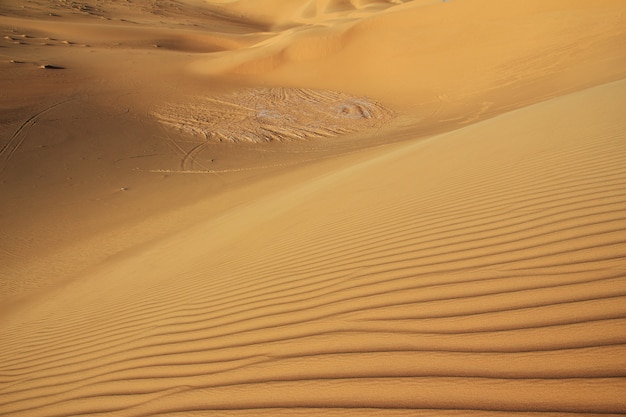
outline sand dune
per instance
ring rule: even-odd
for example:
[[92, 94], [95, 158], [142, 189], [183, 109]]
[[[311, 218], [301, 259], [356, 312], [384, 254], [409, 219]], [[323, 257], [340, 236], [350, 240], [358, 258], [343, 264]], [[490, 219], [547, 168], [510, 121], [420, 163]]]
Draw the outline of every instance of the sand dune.
[[[277, 193], [164, 240], [140, 254], [112, 264], [4, 323], [2, 355], [3, 382], [2, 409], [7, 413], [49, 415], [106, 412], [134, 415], [232, 410], [263, 413], [293, 407], [304, 413], [361, 413], [361, 408], [394, 413], [400, 409], [615, 413], [623, 413], [626, 282], [624, 278], [625, 175], [623, 136], [626, 129], [621, 110], [626, 83], [619, 82], [556, 99], [425, 141], [410, 142], [365, 158], [352, 156], [318, 178]], [[441, 160], [454, 161], [455, 170], [441, 169]]]
[[626, 118], [626, 22], [622, 0], [587, 0], [542, 2], [318, 0], [35, 1], [0, 4], [0, 303], [0, 416], [294, 415], [565, 416], [626, 414]]

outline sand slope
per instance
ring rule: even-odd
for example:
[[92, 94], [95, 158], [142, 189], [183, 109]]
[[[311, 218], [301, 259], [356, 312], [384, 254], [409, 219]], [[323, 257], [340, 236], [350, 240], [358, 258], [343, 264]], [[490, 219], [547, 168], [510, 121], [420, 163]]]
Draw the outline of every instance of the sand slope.
[[[191, 414], [219, 410], [276, 415], [295, 407], [301, 414], [399, 414], [403, 410], [444, 410], [614, 413], [625, 412], [626, 284], [624, 266], [626, 216], [624, 122], [620, 104], [625, 104], [626, 82], [618, 82], [560, 98], [450, 133], [380, 151], [376, 157], [354, 157], [318, 178], [265, 198], [170, 238], [133, 258], [115, 263], [2, 324], [2, 411], [9, 415], [68, 415], [115, 411], [118, 415]], [[442, 161], [456, 168], [442, 169]]]
[[[453, 1], [264, 0], [255, 2], [180, 0], [175, 1], [33, 0], [25, 4], [5, 1], [0, 7], [0, 71], [2, 75], [0, 106], [0, 294], [2, 308], [36, 292], [75, 278], [82, 271], [116, 255], [194, 224], [194, 215], [213, 215], [249, 200], [247, 196], [230, 192], [253, 179], [266, 178], [296, 165], [382, 144], [448, 131], [546, 99], [626, 77], [626, 7], [621, 0], [525, 2]], [[217, 142], [255, 143], [269, 141], [305, 143], [267, 146], [212, 146]], [[375, 134], [389, 124], [406, 130], [401, 134]], [[182, 214], [179, 209], [202, 202], [193, 212]], [[293, 100], [276, 100], [287, 90]], [[206, 197], [222, 199], [207, 204]]]
[[509, 1], [258, 0], [98, 1], [35, 0], [0, 4], [0, 141], [0, 416], [151, 415], [489, 415], [626, 415], [626, 219], [626, 26], [623, 0]]

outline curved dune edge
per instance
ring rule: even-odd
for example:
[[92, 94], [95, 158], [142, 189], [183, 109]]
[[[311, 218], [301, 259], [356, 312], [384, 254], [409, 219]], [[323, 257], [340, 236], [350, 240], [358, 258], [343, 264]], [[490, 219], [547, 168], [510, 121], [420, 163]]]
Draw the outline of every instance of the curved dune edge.
[[[625, 39], [623, 3], [614, 0], [563, 2], [518, 2], [417, 0], [405, 2], [386, 2], [388, 7], [371, 14], [341, 14], [345, 18], [325, 20], [324, 14], [316, 16], [316, 21], [302, 21], [292, 27], [274, 30], [271, 36], [251, 48], [246, 48], [227, 54], [200, 56], [189, 67], [194, 74], [231, 76], [237, 79], [270, 85], [335, 90], [368, 96], [402, 109], [418, 109], [424, 118], [451, 119], [468, 122], [591, 86], [588, 82], [593, 78], [601, 84], [623, 78], [624, 58], [621, 53], [605, 54], [609, 50], [619, 50]], [[322, 7], [323, 1], [310, 1], [308, 5]], [[250, 7], [252, 15], [256, 14], [256, 7]]]
[[626, 123], [621, 109], [626, 108], [626, 80], [555, 99], [423, 141], [409, 142], [365, 156], [352, 156], [332, 171], [319, 172], [317, 178], [288, 188], [173, 236], [130, 258], [106, 266], [28, 310], [3, 319], [0, 353], [0, 409], [3, 415], [40, 416], [110, 413], [122, 416], [201, 414], [267, 415], [293, 412], [305, 415], [400, 415], [420, 412], [424, 415], [533, 413], [626, 413], [626, 295], [624, 256], [626, 252]]

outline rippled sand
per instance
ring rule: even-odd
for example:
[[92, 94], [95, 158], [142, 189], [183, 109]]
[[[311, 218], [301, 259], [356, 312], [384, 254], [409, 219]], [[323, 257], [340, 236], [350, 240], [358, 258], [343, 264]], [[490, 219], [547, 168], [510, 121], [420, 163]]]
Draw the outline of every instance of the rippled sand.
[[0, 416], [206, 416], [347, 416], [566, 416], [626, 414], [626, 118], [626, 4], [621, 0], [488, 1], [278, 0], [159, 0], [35, 0], [0, 2]]

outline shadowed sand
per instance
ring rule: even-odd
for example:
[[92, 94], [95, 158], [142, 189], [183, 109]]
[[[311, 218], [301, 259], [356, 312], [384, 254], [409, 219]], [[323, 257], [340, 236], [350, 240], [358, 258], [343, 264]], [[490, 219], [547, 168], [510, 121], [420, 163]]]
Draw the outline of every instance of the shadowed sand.
[[74, 2], [33, 0], [0, 4], [0, 313], [0, 415], [18, 416], [122, 415], [126, 416], [181, 415], [538, 416], [623, 415], [626, 411], [626, 117], [626, 5], [620, 0], [548, 1], [544, 2], [319, 0]]

